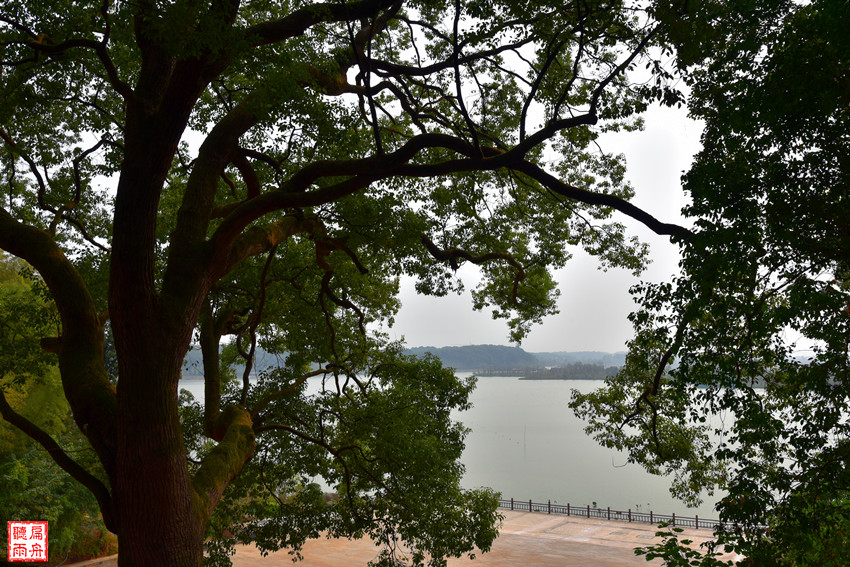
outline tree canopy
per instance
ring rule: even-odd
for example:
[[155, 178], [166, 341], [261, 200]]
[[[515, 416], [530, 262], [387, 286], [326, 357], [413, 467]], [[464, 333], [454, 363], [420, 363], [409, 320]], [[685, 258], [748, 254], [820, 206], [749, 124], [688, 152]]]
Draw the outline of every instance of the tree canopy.
[[[602, 152], [596, 140], [604, 132], [639, 128], [638, 114], [653, 100], [678, 101], [662, 58], [679, 9], [664, 2], [361, 0], [342, 2], [153, 1], [80, 3], [10, 0], [0, 8], [0, 130], [4, 190], [0, 221], [0, 248], [32, 264], [55, 306], [60, 323], [39, 344], [54, 355], [76, 424], [97, 456], [97, 464], [79, 464], [39, 426], [3, 402], [0, 414], [42, 444], [56, 462], [95, 495], [106, 526], [119, 535], [120, 565], [199, 565], [206, 539], [212, 563], [225, 562], [231, 535], [256, 540], [261, 549], [293, 548], [319, 533], [371, 536], [388, 546], [382, 561], [393, 562], [399, 541], [413, 547], [412, 561], [440, 565], [445, 557], [487, 549], [497, 533], [494, 494], [459, 488], [463, 431], [449, 412], [465, 406], [471, 385], [430, 360], [407, 359], [383, 332], [397, 308], [398, 277], [415, 276], [419, 292], [441, 295], [461, 288], [453, 273], [464, 261], [479, 265], [483, 278], [474, 295], [475, 306], [507, 321], [515, 341], [554, 307], [557, 290], [549, 272], [568, 261], [571, 247], [582, 246], [605, 265], [640, 270], [647, 254], [613, 214], [628, 214], [660, 234], [683, 238], [688, 231], [660, 221], [631, 204], [623, 157]], [[193, 341], [203, 350], [205, 390], [203, 407], [178, 396], [182, 360]], [[250, 381], [251, 361], [257, 345], [282, 357], [279, 368]], [[326, 500], [312, 480], [321, 478], [338, 493]], [[246, 369], [234, 381], [230, 364], [239, 359]]]
[[[675, 492], [694, 501], [701, 490], [719, 487], [728, 493], [716, 506], [724, 520], [737, 523], [740, 529], [717, 533], [720, 544], [733, 546], [752, 565], [846, 565], [850, 557], [850, 511], [848, 457], [850, 288], [848, 284], [850, 161], [850, 40], [844, 27], [850, 16], [847, 2], [822, 0], [814, 2], [734, 2], [722, 6], [707, 2], [687, 20], [688, 38], [682, 36], [677, 50], [691, 89], [690, 114], [704, 121], [703, 147], [683, 182], [693, 201], [685, 211], [694, 224], [693, 236], [683, 243], [682, 275], [673, 282], [636, 288], [642, 309], [632, 316], [636, 332], [625, 367], [603, 392], [574, 397], [573, 406], [591, 422], [587, 429], [606, 445], [628, 449], [633, 460], [656, 472], [676, 475]], [[710, 556], [702, 565], [714, 565]]]

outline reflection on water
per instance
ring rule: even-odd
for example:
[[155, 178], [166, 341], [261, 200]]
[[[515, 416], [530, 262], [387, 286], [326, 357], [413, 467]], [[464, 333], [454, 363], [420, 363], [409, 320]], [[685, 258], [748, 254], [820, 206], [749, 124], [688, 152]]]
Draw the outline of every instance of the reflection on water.
[[[600, 507], [648, 511], [714, 518], [713, 503], [719, 496], [709, 497], [700, 508], [688, 509], [669, 494], [669, 480], [647, 474], [639, 465], [627, 464], [625, 454], [601, 447], [583, 432], [584, 425], [568, 407], [571, 388], [586, 392], [601, 386], [602, 381], [523, 381], [509, 377], [481, 377], [471, 397], [473, 408], [456, 416], [471, 430], [462, 459], [466, 467], [464, 482], [467, 488], [487, 486], [501, 492], [503, 497], [544, 502], [549, 499], [554, 503], [582, 506], [595, 503]], [[189, 390], [200, 401], [203, 397], [203, 382], [199, 380], [182, 380], [181, 387]], [[319, 391], [321, 378], [309, 380], [309, 390]]]

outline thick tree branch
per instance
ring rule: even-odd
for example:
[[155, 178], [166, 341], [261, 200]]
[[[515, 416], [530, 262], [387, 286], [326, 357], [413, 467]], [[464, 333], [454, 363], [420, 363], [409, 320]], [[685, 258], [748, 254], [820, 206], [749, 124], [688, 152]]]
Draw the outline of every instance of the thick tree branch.
[[266, 252], [295, 234], [304, 233], [315, 234], [317, 230], [321, 230], [321, 224], [317, 219], [304, 217], [299, 215], [288, 215], [279, 221], [265, 226], [255, 226], [243, 232], [233, 244], [222, 273], [227, 273], [248, 258]]
[[332, 22], [355, 21], [372, 16], [384, 9], [390, 8], [397, 0], [362, 0], [357, 2], [323, 3], [316, 3], [297, 10], [278, 20], [255, 25], [246, 30], [247, 38], [255, 45], [263, 45], [280, 42], [300, 35], [316, 24], [324, 22]]
[[209, 516], [219, 501], [226, 487], [241, 471], [246, 462], [253, 456], [255, 445], [255, 435], [250, 413], [240, 406], [230, 405], [220, 415], [215, 425], [215, 436], [222, 439], [203, 459], [192, 481], [195, 493], [198, 499], [197, 507], [199, 512]]
[[176, 226], [171, 238], [171, 245], [162, 287], [163, 296], [168, 296], [181, 305], [191, 305], [199, 285], [206, 280], [208, 285], [214, 281], [207, 278], [211, 265], [217, 262], [220, 267], [223, 260], [207, 256], [206, 236], [213, 209], [216, 188], [221, 174], [232, 159], [239, 159], [238, 143], [239, 137], [255, 124], [259, 117], [256, 107], [260, 94], [248, 96], [222, 118], [206, 138], [201, 147], [188, 181], [177, 217]]
[[53, 240], [46, 232], [19, 222], [0, 207], [0, 248], [27, 261], [38, 271], [53, 295], [62, 323], [62, 338], [58, 356], [64, 391], [73, 411], [75, 422], [91, 442], [110, 478], [114, 470], [116, 438], [117, 400], [114, 387], [107, 377], [103, 360], [103, 324], [84, 280]]
[[559, 195], [587, 204], [609, 207], [635, 219], [657, 234], [671, 236], [677, 239], [686, 240], [692, 236], [691, 231], [685, 227], [671, 223], [665, 223], [660, 221], [647, 212], [628, 201], [614, 195], [597, 193], [569, 185], [553, 176], [535, 164], [527, 161], [523, 161], [510, 167], [528, 176]]
[[199, 339], [202, 355], [204, 378], [204, 416], [205, 434], [217, 441], [221, 441], [221, 438], [214, 438], [214, 426], [220, 415], [221, 401], [220, 355], [219, 354], [220, 340], [237, 314], [236, 310], [227, 307], [218, 313], [214, 312], [209, 295], [205, 300], [199, 318], [200, 335]]
[[[233, 242], [246, 227], [263, 215], [276, 210], [292, 208], [304, 208], [325, 204], [360, 190], [375, 181], [392, 176], [398, 166], [403, 165], [423, 149], [443, 147], [458, 152], [465, 151], [468, 146], [465, 142], [451, 136], [440, 134], [423, 134], [414, 137], [394, 152], [383, 155], [351, 160], [324, 160], [311, 163], [292, 176], [280, 189], [263, 194], [256, 198], [241, 203], [232, 210], [216, 231], [209, 242], [215, 251], [212, 256], [219, 256], [220, 251], [229, 250]], [[306, 191], [316, 180], [326, 177], [340, 177], [353, 176], [348, 180], [310, 192]]]
[[[680, 239], [688, 239], [693, 234], [687, 228], [671, 223], [663, 223], [639, 207], [615, 195], [599, 193], [575, 187], [565, 183], [547, 172], [535, 164], [525, 160], [509, 160], [508, 156], [515, 151], [503, 152], [494, 148], [482, 148], [485, 158], [478, 158], [449, 160], [433, 164], [399, 166], [392, 173], [396, 175], [418, 177], [431, 177], [469, 171], [487, 171], [504, 167], [523, 173], [558, 194], [573, 200], [588, 204], [612, 208], [639, 221], [659, 235], [668, 235]], [[457, 140], [453, 149], [464, 155], [474, 156], [474, 149]]]
[[[678, 225], [661, 222], [642, 209], [615, 195], [597, 193], [566, 184], [534, 164], [517, 158], [516, 148], [505, 152], [492, 148], [481, 147], [485, 157], [477, 157], [474, 147], [452, 136], [437, 134], [423, 134], [413, 138], [393, 153], [363, 159], [316, 162], [307, 166], [295, 175], [279, 190], [267, 193], [235, 206], [210, 240], [210, 245], [220, 251], [227, 250], [228, 261], [223, 269], [227, 271], [249, 256], [265, 251], [272, 245], [293, 234], [294, 225], [273, 228], [284, 231], [278, 236], [267, 233], [265, 229], [253, 229], [241, 237], [240, 233], [247, 225], [266, 213], [281, 209], [317, 206], [336, 200], [360, 190], [377, 181], [394, 176], [432, 177], [470, 171], [486, 171], [506, 167], [521, 172], [562, 196], [588, 204], [612, 208], [636, 219], [658, 234], [686, 238], [691, 234], [689, 230]], [[407, 165], [408, 161], [425, 148], [445, 148], [468, 157], [425, 165]], [[337, 177], [351, 175], [349, 179], [308, 193], [307, 188], [321, 177]], [[557, 122], [561, 124], [584, 121], [582, 117]], [[526, 138], [526, 143], [530, 143], [540, 132]], [[216, 252], [211, 257], [222, 257], [222, 253]]]
[[260, 194], [260, 182], [256, 172], [243, 152], [237, 150], [232, 162], [240, 172], [247, 189], [246, 195], [246, 199], [254, 198]]

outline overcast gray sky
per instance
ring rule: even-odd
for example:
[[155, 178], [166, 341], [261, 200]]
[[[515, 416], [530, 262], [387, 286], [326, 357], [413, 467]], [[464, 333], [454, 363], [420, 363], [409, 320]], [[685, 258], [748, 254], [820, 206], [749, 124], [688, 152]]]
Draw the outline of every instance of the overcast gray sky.
[[[603, 272], [597, 269], [597, 262], [578, 249], [571, 261], [557, 275], [560, 286], [559, 314], [549, 317], [532, 331], [521, 347], [530, 352], [594, 350], [612, 352], [623, 350], [631, 335], [631, 327], [626, 316], [635, 308], [627, 289], [639, 280], [625, 270], [613, 269]], [[626, 154], [628, 166], [628, 177], [637, 192], [633, 202], [664, 222], [681, 221], [680, 211], [686, 200], [681, 188], [680, 176], [689, 168], [693, 156], [699, 148], [701, 125], [687, 118], [683, 109], [652, 108], [647, 112], [644, 132], [613, 134], [602, 140], [603, 150]], [[414, 291], [413, 280], [402, 282], [402, 308], [390, 333], [395, 338], [405, 337], [408, 346], [447, 346], [471, 344], [508, 344], [508, 331], [504, 322], [492, 320], [489, 311], [474, 312], [469, 294], [436, 298], [420, 296]], [[640, 279], [663, 282], [677, 271], [678, 251], [666, 237], [659, 237], [622, 214], [620, 219], [643, 241], [649, 243], [652, 262]], [[474, 288], [476, 271], [473, 265], [460, 270], [467, 288]]]

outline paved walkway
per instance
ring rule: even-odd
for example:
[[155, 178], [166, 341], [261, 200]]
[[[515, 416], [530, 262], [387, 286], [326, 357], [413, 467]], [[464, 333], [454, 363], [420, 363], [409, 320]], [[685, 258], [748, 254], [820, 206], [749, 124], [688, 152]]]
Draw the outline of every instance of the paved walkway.
[[[449, 567], [560, 567], [592, 565], [596, 567], [647, 566], [646, 558], [633, 554], [633, 548], [661, 540], [655, 537], [656, 525], [581, 518], [570, 516], [499, 510], [506, 516], [499, 535], [489, 553], [478, 555], [474, 562], [466, 558], [448, 560]], [[320, 539], [308, 541], [303, 550], [304, 560], [294, 565], [304, 567], [363, 567], [378, 554], [379, 549], [369, 540]], [[233, 562], [234, 567], [266, 567], [292, 565], [291, 556], [285, 551], [273, 553], [264, 558], [251, 546], [238, 546]], [[711, 531], [685, 528], [679, 537], [694, 540], [693, 548], [711, 537]], [[661, 565], [661, 560], [655, 560], [649, 565]]]

